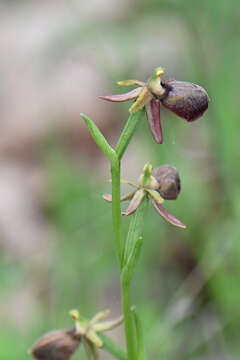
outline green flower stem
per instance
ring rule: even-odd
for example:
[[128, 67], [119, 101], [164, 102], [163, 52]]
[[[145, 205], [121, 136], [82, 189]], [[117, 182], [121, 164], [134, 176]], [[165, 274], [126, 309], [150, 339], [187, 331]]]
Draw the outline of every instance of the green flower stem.
[[[119, 263], [121, 267], [123, 257], [123, 253], [122, 244], [120, 248], [122, 234], [121, 225], [121, 219], [120, 196], [120, 161], [119, 161], [112, 165], [111, 169], [112, 177], [112, 212], [113, 222], [115, 237], [115, 241], [118, 247]], [[134, 330], [132, 321], [132, 317], [130, 309], [131, 304], [130, 299], [130, 285], [128, 280], [127, 282], [125, 277], [122, 277], [121, 285], [122, 297], [122, 305], [124, 318], [125, 330], [126, 344], [127, 346], [128, 360], [135, 360], [134, 357], [135, 352], [134, 347]]]
[[115, 156], [113, 161], [111, 163], [112, 186], [112, 215], [114, 232], [115, 238], [115, 242], [117, 250], [118, 258], [119, 262], [119, 266], [121, 266], [121, 264], [123, 256], [123, 251], [122, 234], [121, 217], [120, 196], [120, 160]]
[[122, 306], [124, 318], [125, 332], [126, 344], [127, 346], [128, 360], [136, 360], [135, 355], [135, 336], [133, 322], [131, 310], [130, 288], [130, 283], [123, 277], [121, 279], [122, 301]]
[[[136, 360], [135, 355], [135, 334], [131, 310], [130, 289], [130, 283], [131, 277], [130, 273], [132, 270], [131, 264], [129, 262], [124, 270], [124, 259], [126, 255], [126, 251], [122, 243], [121, 217], [120, 196], [120, 161], [142, 117], [143, 110], [136, 113], [130, 116], [124, 128], [116, 147], [115, 153], [116, 152], [118, 160], [111, 161], [112, 185], [112, 211], [115, 239], [118, 249], [118, 257], [120, 262], [121, 274], [122, 305], [124, 318], [126, 343], [127, 347], [128, 360]], [[131, 241], [137, 241], [139, 237], [139, 232], [140, 222], [142, 222], [142, 218], [140, 215], [139, 221], [135, 221], [136, 225], [131, 227], [131, 236], [128, 235], [128, 239], [126, 244], [131, 244], [128, 246], [135, 248], [135, 244], [131, 243]], [[130, 254], [129, 253], [129, 259], [135, 257]]]
[[140, 121], [145, 110], [141, 110], [131, 115], [130, 115], [126, 124], [123, 130], [119, 140], [116, 146], [116, 152], [117, 154], [119, 159], [121, 159], [138, 125]]
[[111, 354], [117, 359], [120, 360], [127, 360], [127, 355], [124, 350], [123, 350], [114, 342], [109, 338], [103, 334], [101, 332], [99, 335], [104, 344], [102, 349]]
[[135, 325], [136, 331], [136, 335], [137, 351], [136, 349], [137, 357], [136, 355], [137, 360], [146, 360], [146, 353], [144, 343], [143, 331], [142, 326], [139, 315], [138, 314], [135, 307], [131, 309], [132, 310], [134, 318]]
[[[123, 130], [115, 150], [109, 145], [105, 138], [92, 120], [83, 114], [81, 116], [84, 120], [90, 132], [96, 143], [104, 153], [111, 163], [112, 187], [112, 215], [115, 241], [121, 274], [122, 305], [124, 317], [126, 342], [127, 345], [127, 360], [136, 360], [135, 353], [135, 332], [131, 310], [130, 289], [130, 284], [133, 272], [141, 247], [142, 239], [140, 235], [140, 228], [142, 224], [142, 219], [144, 206], [141, 206], [134, 216], [130, 227], [125, 250], [122, 238], [121, 214], [120, 199], [120, 166], [121, 159], [142, 117], [144, 110], [137, 111], [137, 113], [130, 115], [128, 120]], [[126, 358], [122, 356], [121, 360], [125, 360]], [[117, 355], [115, 352], [115, 356], [120, 359]], [[107, 350], [107, 342], [105, 346]], [[138, 212], [140, 216], [136, 215]]]

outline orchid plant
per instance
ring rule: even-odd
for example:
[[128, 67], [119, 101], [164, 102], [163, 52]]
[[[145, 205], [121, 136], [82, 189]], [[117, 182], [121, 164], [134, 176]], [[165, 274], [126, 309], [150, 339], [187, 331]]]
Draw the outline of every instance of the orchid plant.
[[[126, 86], [137, 85], [138, 87], [124, 94], [99, 96], [101, 99], [118, 102], [134, 100], [129, 110], [130, 115], [115, 148], [111, 147], [103, 135], [92, 120], [84, 114], [81, 115], [89, 131], [96, 143], [108, 159], [111, 166], [111, 177], [112, 193], [103, 195], [104, 199], [112, 204], [112, 216], [115, 244], [120, 272], [123, 316], [111, 321], [101, 321], [109, 312], [98, 313], [90, 320], [85, 319], [75, 310], [69, 314], [75, 319], [75, 327], [71, 329], [55, 330], [46, 334], [37, 341], [31, 350], [32, 356], [39, 360], [68, 360], [77, 350], [82, 341], [89, 360], [97, 360], [100, 348], [112, 354], [114, 358], [122, 360], [146, 360], [147, 356], [145, 350], [143, 338], [143, 332], [140, 319], [135, 307], [132, 306], [130, 291], [132, 276], [138, 260], [143, 240], [142, 234], [143, 218], [149, 200], [161, 216], [169, 223], [175, 227], [185, 229], [186, 225], [171, 214], [162, 205], [165, 200], [176, 200], [181, 188], [180, 179], [177, 169], [169, 165], [162, 165], [154, 169], [150, 163], [146, 164], [136, 184], [129, 181], [120, 179], [121, 161], [126, 150], [142, 117], [146, 114], [153, 137], [158, 144], [163, 143], [163, 138], [160, 117], [160, 107], [164, 106], [180, 117], [191, 122], [202, 116], [208, 106], [209, 98], [206, 91], [200, 86], [186, 82], [173, 80], [164, 82], [161, 77], [165, 72], [160, 66], [153, 73], [147, 82], [132, 80], [121, 81], [117, 84]], [[124, 321], [126, 345], [126, 351], [101, 333], [118, 326]], [[132, 216], [126, 241], [122, 235], [122, 216]], [[127, 184], [133, 187], [133, 191], [121, 197], [120, 192], [120, 184]], [[125, 211], [121, 211], [121, 202], [130, 200], [130, 203]]]

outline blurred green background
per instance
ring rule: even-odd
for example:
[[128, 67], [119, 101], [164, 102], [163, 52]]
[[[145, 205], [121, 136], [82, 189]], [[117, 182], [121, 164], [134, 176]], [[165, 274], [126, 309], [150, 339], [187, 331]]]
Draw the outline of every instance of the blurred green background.
[[[111, 144], [115, 144], [128, 115], [128, 104], [113, 104], [97, 100], [98, 95], [125, 90], [114, 85], [118, 79], [136, 78], [145, 81], [157, 65], [165, 67], [165, 79], [177, 79], [196, 83], [206, 88], [211, 99], [209, 109], [201, 119], [190, 125], [163, 108], [161, 115], [164, 134], [164, 144], [159, 146], [152, 139], [147, 122], [143, 119], [123, 159], [122, 177], [134, 181], [138, 178], [144, 164], [149, 160], [154, 167], [167, 163], [177, 167], [182, 180], [182, 191], [177, 201], [167, 203], [166, 207], [189, 226], [185, 231], [173, 228], [162, 220], [150, 206], [144, 224], [144, 245], [133, 283], [132, 298], [142, 316], [149, 359], [210, 359], [239, 359], [240, 305], [240, 172], [239, 167], [240, 159], [238, 135], [240, 129], [239, 108], [240, 54], [240, 6], [236, 0], [191, 1], [187, 0], [124, 0], [120, 2], [111, 0], [25, 1], [7, 1], [0, 2], [1, 33], [0, 102], [1, 125], [0, 156], [0, 318], [0, 359], [28, 359], [27, 351], [38, 337], [49, 330], [73, 326], [67, 311], [77, 307], [84, 316], [90, 317], [99, 310], [111, 308], [113, 317], [121, 312], [119, 277], [113, 239], [111, 220], [111, 206], [101, 199], [101, 194], [110, 191], [108, 163], [91, 139], [79, 115], [82, 111], [96, 122]], [[123, 329], [109, 335], [124, 345]], [[73, 359], [86, 358], [81, 349]], [[125, 234], [129, 220], [124, 218]], [[102, 358], [111, 359], [109, 355], [103, 354]]]

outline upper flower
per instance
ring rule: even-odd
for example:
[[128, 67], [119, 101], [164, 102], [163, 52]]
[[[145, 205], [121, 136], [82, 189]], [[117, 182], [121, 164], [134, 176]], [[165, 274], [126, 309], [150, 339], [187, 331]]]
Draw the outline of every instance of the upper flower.
[[173, 80], [169, 81], [162, 81], [160, 76], [164, 74], [164, 69], [160, 68], [155, 69], [152, 75], [146, 83], [136, 80], [131, 80], [119, 81], [118, 85], [123, 86], [138, 85], [137, 88], [129, 92], [123, 94], [99, 96], [102, 99], [115, 102], [121, 102], [130, 100], [134, 100], [134, 102], [128, 111], [132, 114], [145, 107], [150, 128], [155, 141], [160, 144], [163, 142], [163, 138], [160, 117], [160, 103], [178, 116], [190, 122], [193, 121], [202, 116], [205, 111], [208, 107], [209, 98], [207, 92], [200, 86], [187, 82]]
[[[121, 180], [121, 184], [128, 184], [136, 188], [134, 191], [124, 196], [119, 200], [123, 201], [130, 200], [129, 206], [127, 208], [125, 212], [121, 214], [127, 216], [133, 214], [137, 210], [141, 203], [143, 199], [147, 196], [151, 201], [154, 207], [163, 218], [174, 226], [182, 228], [186, 228], [186, 225], [179, 220], [167, 211], [161, 204], [166, 200], [175, 200], [179, 193], [181, 188], [179, 175], [177, 170], [175, 167], [168, 165], [163, 165], [153, 170], [152, 166], [150, 164], [146, 164], [143, 169], [143, 172], [140, 176], [138, 180], [138, 184], [133, 183], [125, 180]], [[106, 201], [111, 202], [112, 200], [112, 194], [106, 194], [102, 196]]]

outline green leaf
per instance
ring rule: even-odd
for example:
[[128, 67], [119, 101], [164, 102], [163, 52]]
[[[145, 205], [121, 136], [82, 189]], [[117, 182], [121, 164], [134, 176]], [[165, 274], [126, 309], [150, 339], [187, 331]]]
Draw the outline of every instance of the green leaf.
[[139, 257], [143, 239], [142, 238], [143, 218], [147, 203], [147, 198], [144, 198], [138, 210], [132, 215], [132, 219], [130, 224], [126, 242], [125, 245], [124, 254], [122, 264], [122, 275], [125, 281], [130, 281], [133, 274], [134, 268], [135, 268]]
[[88, 117], [85, 115], [81, 113], [80, 115], [83, 119], [89, 131], [96, 143], [102, 151], [110, 161], [110, 162], [114, 161], [114, 159], [116, 156], [116, 154], [113, 148], [110, 146], [105, 138], [94, 122]]
[[142, 246], [143, 241], [143, 237], [139, 237], [135, 243], [132, 250], [131, 254], [129, 254], [127, 261], [123, 268], [123, 276], [125, 280], [125, 281], [130, 282], [135, 268], [139, 258], [140, 253]]

